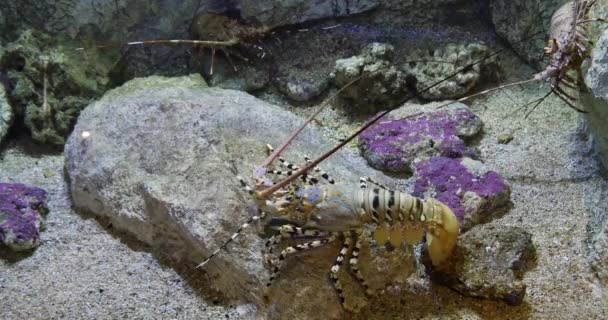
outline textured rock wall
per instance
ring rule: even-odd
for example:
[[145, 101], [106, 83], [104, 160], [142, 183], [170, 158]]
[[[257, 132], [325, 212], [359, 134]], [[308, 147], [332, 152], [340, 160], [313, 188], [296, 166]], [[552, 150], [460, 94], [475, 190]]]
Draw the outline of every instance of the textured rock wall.
[[593, 51], [591, 64], [585, 76], [585, 83], [590, 90], [589, 94], [583, 95], [583, 103], [586, 109], [590, 112], [584, 116], [594, 141], [594, 144], [600, 155], [604, 166], [608, 167], [608, 128], [606, 125], [608, 122], [608, 30], [602, 34]]

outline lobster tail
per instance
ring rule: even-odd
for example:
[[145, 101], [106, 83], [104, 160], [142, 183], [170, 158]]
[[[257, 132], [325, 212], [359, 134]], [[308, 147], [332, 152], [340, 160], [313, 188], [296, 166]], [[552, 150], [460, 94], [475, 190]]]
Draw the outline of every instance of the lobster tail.
[[429, 225], [426, 235], [428, 251], [433, 265], [438, 265], [442, 263], [450, 256], [456, 245], [459, 232], [459, 224], [457, 219], [452, 210], [444, 204], [434, 199], [430, 199], [425, 203], [432, 207], [433, 213], [433, 222], [428, 224]]

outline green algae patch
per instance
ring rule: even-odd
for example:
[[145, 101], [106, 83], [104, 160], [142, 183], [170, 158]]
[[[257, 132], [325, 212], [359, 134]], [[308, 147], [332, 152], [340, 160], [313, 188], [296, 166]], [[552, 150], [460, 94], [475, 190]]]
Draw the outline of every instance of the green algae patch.
[[53, 37], [37, 31], [27, 30], [15, 41], [0, 49], [0, 68], [9, 82], [8, 98], [18, 117], [31, 133], [33, 139], [38, 142], [63, 145], [82, 109], [105, 92], [111, 86], [108, 74], [117, 59], [111, 55], [98, 55], [95, 50], [77, 50], [78, 44], [61, 38]]

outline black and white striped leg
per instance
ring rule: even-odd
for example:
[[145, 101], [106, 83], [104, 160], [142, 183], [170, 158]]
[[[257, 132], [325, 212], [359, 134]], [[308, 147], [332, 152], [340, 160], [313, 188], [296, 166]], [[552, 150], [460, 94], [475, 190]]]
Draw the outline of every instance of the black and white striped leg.
[[273, 266], [270, 278], [266, 286], [267, 288], [271, 286], [273, 281], [277, 278], [284, 261], [289, 255], [299, 252], [305, 251], [323, 246], [336, 240], [337, 238], [336, 234], [332, 234], [328, 237], [308, 242], [294, 246], [287, 247], [280, 253], [279, 258], [275, 261], [271, 262]]
[[246, 182], [241, 176], [237, 176], [237, 180], [238, 179], [241, 186], [248, 194], [253, 195], [254, 193], [254, 191]]
[[351, 231], [351, 236], [354, 240], [354, 245], [349, 262], [351, 271], [355, 277], [359, 282], [364, 289], [364, 291], [367, 297], [371, 297], [373, 294], [368, 285], [367, 282], [358, 267], [359, 258], [359, 254], [361, 247], [361, 230], [357, 231]]
[[[225, 242], [217, 249], [205, 260], [196, 267], [197, 268], [203, 267], [216, 256], [241, 234], [245, 230], [252, 224], [264, 219], [268, 215], [263, 211], [259, 209], [257, 214], [252, 216], [233, 233], [229, 239]], [[242, 177], [237, 176], [242, 188], [248, 193], [253, 196], [254, 190], [250, 187], [248, 185]]]
[[[317, 173], [330, 184], [335, 184], [335, 180], [329, 176], [329, 174], [317, 166], [312, 169]], [[303, 157], [305, 158], [306, 163], [308, 163], [312, 162], [310, 158], [307, 156]]]
[[[300, 169], [300, 167], [287, 161], [283, 158], [279, 156], [280, 166], [283, 167], [287, 168], [286, 176], [287, 175], [291, 175], [295, 171], [299, 169]], [[312, 176], [307, 172], [306, 172], [302, 174], [300, 178], [306, 183], [310, 184], [314, 184], [318, 183], [318, 179], [316, 177]]]
[[336, 291], [340, 300], [341, 305], [344, 306], [345, 299], [344, 297], [343, 288], [341, 283], [338, 277], [338, 273], [342, 265], [345, 258], [350, 250], [352, 246], [352, 239], [350, 233], [342, 233], [344, 240], [343, 245], [338, 255], [334, 264], [330, 270], [330, 279], [334, 288]]
[[374, 184], [379, 187], [384, 189], [389, 190], [389, 188], [385, 185], [374, 180], [370, 177], [360, 177], [360, 188], [363, 189], [367, 188], [367, 184], [368, 182]]
[[224, 249], [233, 241], [246, 229], [252, 224], [266, 217], [266, 213], [260, 210], [259, 210], [257, 215], [252, 216], [233, 233], [229, 239], [225, 242], [209, 256], [206, 260], [199, 264], [196, 268], [200, 268], [203, 267], [216, 256]]
[[[271, 173], [281, 175], [289, 176], [293, 174], [297, 170], [301, 168], [294, 164], [289, 162], [282, 157], [278, 157], [280, 164], [280, 166], [287, 169], [286, 171], [278, 170], [272, 170]], [[316, 184], [320, 181], [318, 178], [308, 173], [304, 173], [301, 178], [305, 183], [312, 184]], [[335, 183], [334, 179], [330, 177], [327, 173], [318, 167], [314, 167], [313, 171], [320, 174], [322, 178], [326, 180], [331, 184]], [[269, 144], [266, 145], [268, 154], [272, 153], [275, 149]], [[304, 156], [306, 163], [312, 162], [308, 156]]]
[[298, 238], [317, 237], [321, 237], [322, 238], [331, 236], [328, 232], [323, 232], [319, 230], [315, 229], [305, 229], [288, 224], [284, 224], [279, 229], [279, 233], [272, 236], [267, 240], [265, 244], [265, 248], [264, 252], [265, 262], [272, 267], [273, 265], [272, 255], [275, 249], [276, 249], [283, 239], [289, 238], [294, 239]]

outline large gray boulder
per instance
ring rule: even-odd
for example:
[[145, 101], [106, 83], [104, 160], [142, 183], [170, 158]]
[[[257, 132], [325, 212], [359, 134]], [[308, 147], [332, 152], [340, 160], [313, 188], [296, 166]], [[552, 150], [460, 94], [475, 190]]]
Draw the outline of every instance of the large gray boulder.
[[589, 94], [584, 94], [582, 102], [589, 113], [584, 116], [593, 139], [596, 148], [605, 167], [608, 167], [608, 127], [605, 126], [608, 121], [608, 30], [605, 30], [596, 44], [592, 54], [590, 65], [584, 77], [585, 84], [589, 89]]
[[[590, 135], [593, 144], [605, 168], [608, 168], [608, 128], [605, 123], [608, 123], [608, 29], [601, 34], [601, 35], [594, 48], [590, 65], [585, 75], [584, 80], [589, 92], [582, 95], [582, 103], [589, 113], [585, 114], [581, 122]], [[605, 216], [605, 211], [592, 212], [595, 219], [593, 219], [589, 229], [593, 250], [591, 254], [591, 265], [604, 286], [608, 286], [608, 222]], [[600, 195], [600, 199], [596, 201], [601, 207], [605, 202], [605, 196]], [[596, 195], [588, 195], [592, 199]]]
[[4, 86], [0, 82], [0, 143], [8, 132], [13, 122], [14, 118], [14, 113], [11, 106], [8, 101], [7, 98]]
[[[248, 218], [253, 203], [235, 179], [237, 173], [247, 178], [266, 156], [264, 147], [267, 142], [276, 146], [302, 121], [299, 117], [242, 92], [205, 87], [199, 75], [179, 78], [153, 77], [133, 80], [121, 87], [110, 91], [100, 100], [83, 111], [65, 148], [66, 167], [74, 206], [111, 222], [114, 228], [132, 235], [165, 255], [194, 267], [224, 242]], [[342, 318], [340, 302], [326, 277], [339, 250], [339, 243], [287, 259], [284, 269], [263, 300], [263, 291], [269, 272], [263, 268], [262, 250], [264, 241], [253, 229], [246, 232], [200, 272], [207, 272], [209, 281], [203, 291], [218, 292], [229, 301], [249, 301], [257, 304], [273, 318], [320, 319]], [[384, 247], [370, 249], [368, 241], [364, 241], [360, 261], [361, 270], [374, 291], [382, 289], [389, 283], [401, 283], [415, 271], [411, 251], [388, 252]], [[359, 176], [367, 175], [386, 182], [387, 178], [365, 167], [363, 160], [340, 152], [321, 165], [339, 182], [350, 183], [357, 189]], [[315, 156], [332, 146], [314, 129], [306, 129], [286, 154], [287, 158], [299, 164], [305, 154]], [[355, 311], [367, 305], [362, 288], [342, 272], [347, 309]]]

